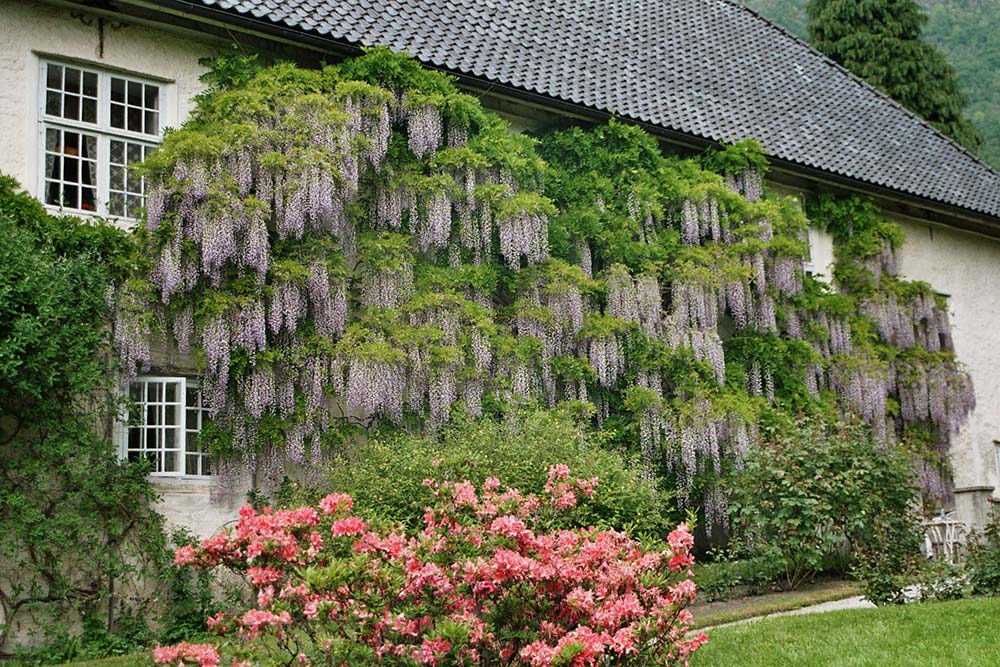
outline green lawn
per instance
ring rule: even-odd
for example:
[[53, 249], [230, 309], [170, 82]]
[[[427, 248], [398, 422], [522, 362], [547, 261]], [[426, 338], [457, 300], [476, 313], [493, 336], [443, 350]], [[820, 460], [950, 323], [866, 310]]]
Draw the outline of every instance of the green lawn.
[[108, 658], [101, 660], [67, 663], [73, 667], [152, 667], [153, 663], [149, 653], [130, 655]]
[[694, 655], [691, 662], [692, 667], [781, 667], [794, 666], [823, 667], [992, 667], [1000, 665], [1000, 598], [936, 603], [913, 604], [900, 607], [843, 611], [768, 619], [710, 631], [710, 642]]

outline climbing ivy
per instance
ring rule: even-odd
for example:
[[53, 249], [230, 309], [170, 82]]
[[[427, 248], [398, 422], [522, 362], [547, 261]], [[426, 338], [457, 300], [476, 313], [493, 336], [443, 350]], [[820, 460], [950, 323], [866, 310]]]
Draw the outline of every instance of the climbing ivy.
[[[38, 645], [42, 640], [65, 641], [81, 619], [107, 633], [123, 629], [115, 622], [129, 603], [147, 604], [149, 596], [136, 583], [161, 573], [169, 561], [160, 517], [154, 510], [155, 493], [146, 481], [147, 466], [119, 461], [110, 436], [111, 417], [117, 413], [117, 388], [107, 363], [108, 331], [98, 323], [106, 321], [108, 280], [132, 270], [133, 252], [125, 234], [111, 225], [85, 223], [74, 217], [52, 217], [11, 178], [0, 174], [0, 534], [0, 651], [7, 652], [19, 642]], [[35, 637], [28, 637], [24, 628], [36, 628]]]

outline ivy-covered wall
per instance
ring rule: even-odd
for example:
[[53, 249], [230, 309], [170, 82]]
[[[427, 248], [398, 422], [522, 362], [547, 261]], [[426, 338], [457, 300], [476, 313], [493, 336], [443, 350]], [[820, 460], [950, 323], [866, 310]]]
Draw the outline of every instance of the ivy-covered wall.
[[355, 428], [377, 425], [434, 430], [457, 414], [502, 416], [518, 402], [573, 403], [618, 445], [638, 452], [649, 475], [676, 489], [680, 506], [703, 506], [709, 527], [725, 523], [725, 495], [719, 482], [758, 439], [760, 422], [801, 412], [864, 420], [877, 441], [908, 448], [919, 462], [930, 497], [946, 495], [946, 447], [973, 405], [971, 384], [953, 356], [945, 302], [927, 285], [899, 279], [893, 264], [902, 233], [865, 200], [811, 199], [807, 214], [836, 240], [835, 292], [804, 273], [806, 218], [795, 201], [765, 193], [762, 178], [767, 166], [758, 145], [744, 143], [691, 160], [664, 155], [653, 137], [620, 122], [518, 135], [443, 77], [382, 49], [320, 71], [281, 66], [261, 70], [229, 60], [185, 127], [171, 134], [144, 168], [151, 186], [143, 229], [144, 266], [118, 291], [115, 336], [127, 372], [149, 365], [151, 340], [164, 339], [199, 358], [215, 421], [206, 436], [223, 461], [223, 484], [251, 466], [263, 487], [278, 485], [289, 462], [308, 469]]

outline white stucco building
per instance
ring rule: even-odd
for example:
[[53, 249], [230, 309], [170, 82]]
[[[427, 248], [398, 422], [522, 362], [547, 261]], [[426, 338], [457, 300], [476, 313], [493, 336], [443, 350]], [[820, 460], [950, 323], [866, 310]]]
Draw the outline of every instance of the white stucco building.
[[[728, 0], [669, 0], [649, 4], [634, 0], [571, 3], [518, 1], [496, 6], [473, 2], [391, 1], [382, 3], [285, 1], [153, 0], [82, 1], [0, 0], [0, 171], [13, 176], [49, 207], [133, 223], [142, 204], [142, 186], [125, 168], [158, 144], [164, 129], [182, 123], [202, 85], [200, 60], [239, 45], [245, 50], [314, 64], [355, 53], [363, 45], [386, 44], [450, 73], [519, 130], [543, 126], [562, 116], [597, 122], [613, 115], [640, 125], [680, 152], [745, 137], [759, 138], [772, 159], [771, 188], [803, 197], [818, 191], [855, 192], [870, 196], [905, 230], [907, 242], [899, 255], [904, 278], [927, 281], [950, 297], [956, 354], [972, 373], [979, 405], [952, 449], [958, 517], [970, 524], [982, 524], [1000, 485], [1000, 302], [994, 291], [1000, 283], [1000, 175], [924, 123], [777, 28]], [[234, 516], [234, 505], [210, 503], [207, 459], [192, 444], [203, 412], [194, 376], [149, 376], [132, 387], [133, 397], [158, 415], [155, 432], [175, 445], [160, 457], [154, 480], [163, 496], [162, 509], [169, 519], [208, 536]], [[811, 271], [828, 277], [833, 259], [829, 236], [813, 231]], [[122, 454], [141, 448], [122, 433]], [[610, 21], [623, 7], [629, 22]]]

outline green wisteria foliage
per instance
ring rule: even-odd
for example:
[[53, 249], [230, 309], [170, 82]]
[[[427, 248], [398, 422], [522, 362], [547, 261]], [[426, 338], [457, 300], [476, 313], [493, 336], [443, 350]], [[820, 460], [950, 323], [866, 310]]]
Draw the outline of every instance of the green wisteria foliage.
[[[902, 345], [865, 316], [882, 301], [831, 291], [804, 273], [806, 219], [795, 200], [764, 195], [761, 177], [767, 166], [759, 146], [746, 142], [693, 160], [664, 156], [654, 138], [624, 123], [549, 131], [535, 137], [515, 134], [447, 79], [383, 49], [318, 71], [283, 65], [248, 72], [202, 96], [196, 112], [143, 166], [149, 185], [146, 225], [140, 232], [150, 264], [121, 289], [115, 337], [130, 373], [150, 362], [150, 342], [158, 337], [202, 359], [205, 393], [215, 419], [213, 447], [224, 459], [222, 479], [253, 465], [264, 485], [279, 483], [289, 462], [309, 468], [345, 423], [434, 430], [459, 411], [468, 416], [511, 414], [517, 404], [577, 402], [639, 455], [648, 475], [669, 481], [683, 505], [704, 505], [709, 527], [725, 523], [725, 500], [717, 482], [757, 439], [759, 414], [766, 410], [821, 410], [835, 404], [869, 422], [876, 437], [889, 441], [898, 430], [894, 397], [909, 390], [899, 357], [882, 353]], [[939, 423], [920, 402], [908, 424]], [[948, 330], [943, 308], [928, 304], [940, 333]], [[877, 273], [874, 294], [900, 281]], [[884, 378], [897, 368], [895, 384]]]

